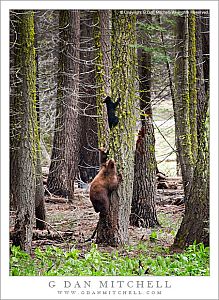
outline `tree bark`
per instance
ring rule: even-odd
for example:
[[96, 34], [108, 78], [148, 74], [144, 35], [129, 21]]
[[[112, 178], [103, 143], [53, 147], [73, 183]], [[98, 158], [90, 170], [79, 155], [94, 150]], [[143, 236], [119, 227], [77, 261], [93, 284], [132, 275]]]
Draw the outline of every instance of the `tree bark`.
[[16, 108], [16, 101], [15, 103], [16, 95], [16, 70], [17, 72], [15, 63], [16, 53], [17, 48], [15, 48], [16, 36], [16, 31], [14, 25], [16, 21], [16, 17], [15, 12], [11, 11], [10, 14], [10, 208], [16, 210], [17, 205], [16, 200], [16, 185], [15, 187], [14, 182], [16, 179], [16, 172], [14, 172], [14, 171], [16, 167], [16, 161], [15, 156], [16, 152], [14, 148], [13, 149], [13, 145], [15, 142], [15, 137], [14, 126], [12, 126], [12, 122], [16, 124], [15, 114]]
[[[130, 220], [130, 224], [134, 226], [153, 227], [159, 224], [157, 218], [155, 205], [156, 189], [156, 169], [155, 146], [154, 130], [152, 120], [151, 95], [151, 54], [146, 52], [142, 49], [138, 49], [138, 66], [139, 80], [141, 119], [141, 129], [140, 129], [136, 145], [135, 158], [134, 176], [133, 193]], [[149, 40], [149, 35], [147, 35], [143, 40], [143, 44], [148, 46]], [[151, 16], [147, 16], [146, 22], [151, 24]]]
[[[199, 14], [196, 17], [196, 45], [197, 53], [196, 58], [197, 62], [196, 67], [196, 73], [197, 82], [196, 80], [197, 88], [197, 137], [199, 142], [200, 136], [200, 132], [202, 125], [203, 119], [205, 120], [207, 116], [208, 106], [208, 99], [207, 97], [209, 92], [208, 88], [209, 80], [209, 66], [205, 66], [208, 64], [209, 48], [209, 38], [205, 34], [209, 35], [209, 27], [204, 27], [205, 22], [203, 20], [204, 17]], [[207, 54], [203, 54], [204, 51]], [[208, 72], [204, 71], [208, 70]]]
[[39, 87], [39, 69], [38, 50], [37, 52], [38, 46], [38, 26], [36, 18], [36, 16], [34, 16], [35, 34], [35, 38], [36, 60], [36, 109], [37, 117], [38, 133], [36, 141], [36, 183], [35, 204], [36, 228], [42, 230], [46, 228], [46, 212], [45, 205], [44, 190], [42, 173], [41, 158], [42, 157], [41, 153], [40, 138], [41, 134], [40, 119], [40, 105], [39, 92], [40, 94]]
[[94, 36], [94, 12], [86, 11], [81, 12], [80, 26], [81, 30], [80, 41], [80, 84], [79, 88], [80, 92], [79, 105], [80, 109], [79, 120], [80, 135], [79, 142], [80, 140], [79, 153], [79, 165], [80, 179], [84, 182], [89, 182], [97, 173], [99, 165], [98, 154], [98, 139], [97, 118], [96, 95], [95, 68], [95, 40], [90, 38]]
[[11, 141], [10, 139], [11, 157], [11, 172], [13, 172], [13, 180], [10, 185], [13, 185], [12, 193], [16, 203], [17, 212], [15, 222], [13, 244], [19, 246], [24, 250], [30, 253], [31, 251], [32, 235], [34, 220], [35, 190], [36, 182], [35, 178], [36, 156], [36, 139], [38, 133], [36, 111], [36, 70], [35, 59], [34, 36], [34, 13], [30, 11], [16, 11], [15, 16], [15, 30], [17, 37], [15, 48], [15, 70], [17, 78], [15, 89], [15, 95], [10, 107], [11, 116], [10, 121]]
[[135, 154], [135, 162], [134, 179], [133, 192], [131, 212], [130, 219], [130, 223], [132, 226], [143, 227], [147, 228], [152, 227], [159, 225], [156, 212], [155, 200], [156, 192], [156, 162], [154, 154], [154, 133], [152, 121], [150, 117], [147, 117], [145, 125], [142, 125], [141, 132], [145, 133], [144, 137], [141, 141], [141, 147], [137, 146]]
[[207, 95], [209, 92], [209, 60], [210, 55], [209, 36], [209, 25], [210, 13], [208, 10], [208, 14], [204, 15], [201, 19], [201, 24], [202, 40], [202, 44], [203, 62], [203, 66], [205, 85], [205, 91]]
[[133, 188], [134, 170], [134, 150], [135, 146], [134, 135], [136, 127], [136, 113], [134, 104], [136, 96], [136, 57], [136, 52], [135, 48], [130, 46], [136, 44], [136, 17], [128, 15], [122, 14], [118, 11], [112, 11], [112, 60], [111, 83], [111, 93], [112, 99], [116, 99], [120, 94], [121, 102], [117, 110], [117, 114], [119, 118], [119, 124], [110, 131], [110, 156], [113, 156], [117, 164], [118, 172], [122, 172], [123, 180], [117, 191], [112, 192], [110, 200], [110, 206], [109, 213], [105, 215], [100, 214], [99, 223], [97, 233], [97, 243], [102, 243], [114, 246], [127, 243], [129, 238], [128, 229]]
[[188, 201], [186, 202], [185, 209], [185, 213], [180, 227], [175, 238], [173, 247], [177, 248], [184, 248], [189, 245], [193, 244], [194, 240], [197, 243], [204, 243], [207, 247], [209, 244], [209, 172], [209, 151], [208, 138], [206, 133], [205, 122], [203, 122], [199, 143], [198, 156], [196, 166], [194, 172], [194, 177]]
[[60, 37], [58, 85], [56, 113], [55, 132], [54, 136], [51, 162], [47, 184], [48, 190], [52, 193], [73, 199], [74, 197], [74, 181], [77, 173], [78, 165], [78, 108], [79, 86], [79, 52], [80, 30], [80, 15], [79, 11], [72, 11], [64, 10], [59, 12], [59, 19]]
[[189, 103], [190, 101], [189, 112], [190, 116], [189, 117], [191, 137], [191, 146], [193, 158], [193, 164], [194, 166], [197, 158], [197, 149], [198, 145], [197, 140], [197, 89], [196, 80], [197, 76], [196, 67], [196, 19], [194, 11], [189, 11], [188, 19], [188, 23], [189, 45], [189, 49], [188, 53], [189, 57], [189, 78], [188, 76], [189, 84]]
[[190, 119], [190, 103], [189, 80], [189, 61], [188, 57], [189, 53], [189, 46], [188, 23], [188, 14], [187, 12], [182, 16], [177, 17], [176, 30], [176, 45], [175, 49], [177, 57], [175, 64], [175, 74], [174, 78], [175, 84], [175, 103], [173, 103], [175, 123], [176, 139], [176, 144], [180, 162], [182, 174], [185, 197], [186, 201], [188, 199], [190, 191], [193, 175], [193, 166], [194, 162], [193, 157], [191, 136]]
[[[189, 55], [194, 58], [197, 52], [196, 60], [193, 62], [190, 58], [190, 64], [196, 65], [198, 78], [195, 86], [191, 87], [197, 91], [197, 132], [196, 130], [198, 145], [197, 157], [194, 170], [193, 178], [188, 199], [185, 203], [185, 214], [174, 241], [173, 247], [180, 248], [184, 248], [194, 242], [198, 243], [202, 242], [206, 245], [209, 245], [209, 172], [209, 142], [208, 119], [207, 114], [209, 103], [209, 91], [205, 90], [206, 86], [204, 86], [205, 78], [210, 76], [204, 72], [204, 64], [202, 63], [204, 59], [202, 43], [201, 16], [196, 16], [196, 27], [191, 25], [189, 32], [192, 38], [197, 40], [196, 47], [198, 49]], [[194, 81], [190, 75], [190, 81]], [[192, 72], [192, 69], [190, 65], [190, 72]], [[205, 44], [205, 48], [209, 47]], [[194, 101], [192, 105], [196, 105]]]
[[58, 59], [59, 35], [59, 24], [58, 11], [48, 10], [36, 10], [34, 15], [35, 21], [36, 35], [37, 43], [36, 48], [38, 59], [37, 83], [39, 91], [40, 121], [41, 134], [40, 138], [41, 140], [42, 162], [45, 165], [49, 167], [50, 163], [50, 158], [52, 150], [52, 145], [54, 133], [56, 108], [57, 90]]
[[96, 97], [98, 120], [97, 119], [98, 129], [98, 146], [108, 148], [109, 144], [109, 129], [107, 119], [107, 112], [106, 107], [104, 103], [104, 98], [110, 94], [110, 70], [111, 66], [110, 47], [110, 11], [99, 10], [95, 14], [95, 20], [96, 28], [94, 32], [96, 51]]

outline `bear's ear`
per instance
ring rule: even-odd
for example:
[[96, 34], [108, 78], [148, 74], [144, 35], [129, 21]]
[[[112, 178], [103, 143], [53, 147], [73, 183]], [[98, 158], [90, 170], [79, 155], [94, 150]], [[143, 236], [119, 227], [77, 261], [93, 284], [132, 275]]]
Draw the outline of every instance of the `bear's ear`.
[[115, 161], [113, 159], [109, 159], [111, 160], [108, 160], [107, 165], [107, 169], [113, 169], [115, 166]]

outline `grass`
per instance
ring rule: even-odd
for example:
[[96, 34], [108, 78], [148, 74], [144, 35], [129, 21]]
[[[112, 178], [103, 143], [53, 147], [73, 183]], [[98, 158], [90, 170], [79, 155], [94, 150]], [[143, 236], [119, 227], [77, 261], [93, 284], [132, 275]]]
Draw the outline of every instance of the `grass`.
[[178, 214], [174, 211], [169, 211], [165, 212], [159, 211], [156, 213], [158, 214], [158, 218], [159, 222], [162, 227], [162, 228], [167, 229], [165, 230], [171, 229], [176, 233], [181, 223], [182, 219], [182, 215], [180, 214]]
[[[198, 245], [194, 244], [190, 246], [181, 253], [172, 253], [169, 246], [172, 244], [182, 218], [181, 214], [174, 212], [158, 211], [158, 217], [161, 227], [157, 227], [152, 229], [144, 229], [139, 235], [138, 243], [134, 241], [128, 245], [119, 248], [105, 247], [88, 243], [79, 245], [77, 242], [68, 244], [68, 247], [58, 246], [59, 247], [49, 246], [36, 248], [31, 256], [22, 251], [17, 247], [11, 246], [10, 269], [10, 275], [13, 276], [203, 276], [209, 276], [209, 248], [201, 244]], [[139, 239], [144, 233], [144, 240]]]
[[[70, 251], [65, 251], [57, 247], [47, 247], [44, 251], [36, 247], [33, 257], [22, 251], [17, 247], [11, 246], [10, 271], [10, 275], [15, 276], [147, 276], [198, 276], [209, 276], [209, 249], [202, 244], [196, 245], [195, 243], [187, 248], [183, 253], [174, 253], [170, 254], [167, 248], [165, 256], [162, 250], [156, 249], [156, 257], [148, 256], [147, 245], [141, 242], [134, 248], [128, 249], [122, 254], [115, 250], [111, 253], [105, 252], [101, 252], [96, 244], [91, 244], [90, 250], [85, 253], [73, 247]], [[133, 257], [129, 254], [129, 250], [132, 252], [136, 250], [137, 255]], [[157, 238], [155, 234], [152, 234], [153, 239]]]

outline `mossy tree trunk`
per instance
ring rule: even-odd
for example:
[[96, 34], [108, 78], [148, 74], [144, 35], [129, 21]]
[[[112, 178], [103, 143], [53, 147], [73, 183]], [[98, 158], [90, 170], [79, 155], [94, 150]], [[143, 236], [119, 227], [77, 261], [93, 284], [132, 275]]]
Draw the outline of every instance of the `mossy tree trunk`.
[[[204, 72], [204, 67], [205, 55], [203, 55], [203, 49], [208, 47], [208, 45], [202, 45], [202, 34], [201, 23], [202, 21], [200, 16], [195, 17], [194, 12], [190, 12], [190, 22], [189, 33], [191, 41], [190, 64], [190, 81], [190, 89], [194, 90], [190, 94], [190, 98], [191, 104], [198, 105], [190, 111], [194, 114], [193, 117], [196, 121], [196, 134], [197, 146], [195, 149], [193, 159], [195, 160], [193, 178], [188, 197], [185, 203], [185, 213], [180, 227], [175, 238], [174, 244], [173, 246], [177, 248], [183, 248], [191, 244], [195, 241], [198, 243], [202, 242], [207, 246], [209, 243], [209, 142], [208, 119], [207, 114], [209, 103], [209, 92], [207, 88], [205, 91], [205, 77], [209, 78], [209, 74]], [[199, 78], [194, 85], [196, 72]], [[210, 30], [209, 28], [205, 28], [205, 32]], [[195, 102], [193, 97], [197, 97]]]
[[[151, 95], [151, 54], [146, 52], [142, 49], [138, 49], [138, 66], [139, 84], [140, 96], [141, 124], [136, 145], [135, 156], [134, 178], [132, 204], [130, 219], [130, 224], [139, 227], [153, 227], [159, 224], [157, 219], [155, 203], [156, 191], [156, 169], [155, 146], [154, 130], [152, 120]], [[140, 42], [147, 46], [149, 42], [149, 35], [145, 36], [145, 32]], [[147, 16], [146, 22], [151, 22], [151, 16]]]
[[95, 12], [95, 21], [96, 27], [94, 31], [96, 54], [96, 97], [98, 120], [98, 147], [109, 147], [109, 129], [107, 119], [107, 114], [106, 107], [103, 101], [106, 96], [110, 94], [110, 69], [111, 65], [110, 46], [110, 10], [102, 10]]
[[50, 167], [47, 186], [50, 192], [59, 195], [73, 199], [74, 197], [74, 182], [78, 167], [78, 108], [79, 86], [79, 53], [80, 31], [80, 15], [79, 11], [63, 10], [59, 12], [59, 28], [60, 30], [59, 55], [58, 90], [57, 95], [56, 114], [55, 129]]
[[206, 123], [203, 123], [202, 128], [200, 135], [198, 153], [196, 165], [194, 171], [194, 177], [190, 192], [189, 198], [185, 205], [185, 213], [180, 227], [175, 238], [173, 247], [177, 248], [184, 248], [189, 245], [193, 244], [194, 240], [197, 243], [204, 243], [205, 245], [209, 245], [209, 172], [209, 143], [207, 133]]
[[14, 230], [13, 244], [18, 245], [27, 252], [31, 252], [32, 233], [34, 222], [35, 193], [36, 189], [36, 172], [37, 150], [36, 145], [39, 138], [38, 133], [38, 128], [36, 110], [36, 68], [35, 59], [34, 36], [34, 13], [30, 11], [16, 11], [14, 14], [16, 20], [15, 24], [16, 40], [14, 54], [14, 63], [17, 81], [14, 88], [15, 92], [13, 99], [10, 105], [10, 143], [11, 155], [10, 160], [13, 167], [11, 170], [13, 173], [11, 184], [13, 186], [12, 193], [15, 200], [17, 211]]
[[42, 230], [46, 228], [46, 222], [45, 224], [46, 216], [45, 202], [44, 191], [41, 161], [42, 161], [41, 157], [40, 136], [40, 104], [39, 93], [40, 95], [39, 86], [39, 69], [38, 48], [38, 37], [39, 39], [38, 31], [39, 33], [37, 20], [35, 14], [34, 18], [35, 32], [35, 40], [36, 62], [36, 108], [37, 116], [38, 134], [38, 138], [36, 142], [37, 155], [36, 162], [36, 183], [35, 204], [36, 228]]
[[136, 17], [128, 15], [122, 14], [118, 11], [112, 11], [112, 60], [111, 83], [111, 93], [112, 99], [116, 99], [120, 94], [121, 102], [117, 111], [119, 118], [119, 124], [110, 131], [110, 156], [114, 157], [117, 165], [118, 171], [122, 173], [123, 181], [120, 185], [117, 191], [114, 191], [111, 196], [109, 213], [104, 216], [100, 215], [99, 224], [97, 232], [97, 242], [115, 246], [127, 243], [129, 238], [128, 228], [133, 189], [134, 171], [134, 156], [135, 144], [134, 135], [136, 128], [136, 114], [135, 110], [136, 90], [136, 65], [137, 67], [136, 49], [130, 45], [136, 44]]
[[194, 11], [190, 11], [188, 17], [188, 25], [189, 45], [189, 49], [188, 53], [189, 57], [189, 75], [188, 79], [189, 83], [189, 100], [190, 104], [189, 108], [190, 118], [189, 117], [190, 125], [191, 147], [192, 151], [193, 159], [193, 164], [194, 166], [197, 158], [198, 145], [197, 136], [197, 93], [196, 78], [197, 78], [196, 65], [196, 19]]

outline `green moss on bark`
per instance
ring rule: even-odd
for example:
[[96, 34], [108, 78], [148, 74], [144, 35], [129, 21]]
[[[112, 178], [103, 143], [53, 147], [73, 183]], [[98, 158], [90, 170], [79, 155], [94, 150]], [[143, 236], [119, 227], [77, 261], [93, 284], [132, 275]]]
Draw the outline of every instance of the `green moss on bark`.
[[103, 58], [103, 52], [101, 40], [100, 21], [100, 11], [97, 11], [94, 15], [94, 22], [96, 26], [94, 30], [94, 36], [96, 51], [96, 57], [95, 64], [96, 70], [95, 74], [96, 84], [96, 93], [97, 113], [98, 117], [97, 121], [98, 129], [98, 146], [101, 147], [108, 145], [108, 136], [107, 131], [108, 133], [106, 118], [106, 113], [103, 101], [106, 95], [105, 91], [105, 87], [106, 83], [104, 79], [105, 75], [104, 63]]
[[193, 155], [193, 163], [194, 165], [196, 161], [198, 144], [197, 137], [197, 89], [196, 84], [197, 86], [196, 77], [196, 19], [194, 11], [189, 12], [189, 85], [190, 107], [190, 124], [191, 140], [191, 144]]
[[39, 142], [38, 135], [38, 128], [36, 112], [36, 70], [35, 55], [34, 40], [35, 36], [34, 29], [34, 13], [31, 11], [19, 11], [16, 16], [15, 29], [17, 34], [17, 38], [15, 46], [15, 67], [17, 82], [16, 81], [15, 93], [11, 107], [12, 117], [10, 121], [10, 125], [12, 134], [11, 139], [11, 165], [15, 168], [12, 170], [16, 175], [11, 176], [12, 180], [11, 185], [11, 192], [16, 200], [17, 212], [15, 224], [15, 233], [14, 244], [20, 245], [21, 248], [29, 252], [31, 248], [33, 221], [34, 223], [34, 211], [36, 180], [36, 167], [37, 155], [36, 142]]
[[123, 181], [120, 185], [118, 190], [112, 196], [109, 221], [111, 225], [104, 234], [98, 231], [98, 238], [100, 242], [102, 237], [109, 237], [107, 242], [113, 245], [123, 244], [128, 242], [128, 230], [130, 210], [132, 198], [134, 173], [134, 159], [135, 143], [136, 121], [136, 113], [135, 108], [136, 94], [137, 60], [136, 49], [130, 45], [136, 44], [136, 16], [122, 14], [118, 11], [112, 11], [112, 23], [111, 52], [112, 65], [111, 74], [111, 96], [113, 100], [120, 96], [121, 100], [116, 112], [119, 117], [119, 124], [110, 131], [110, 157], [114, 157], [117, 165], [118, 171], [122, 173]]

